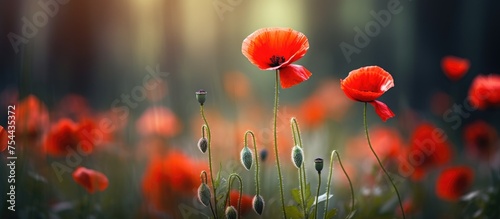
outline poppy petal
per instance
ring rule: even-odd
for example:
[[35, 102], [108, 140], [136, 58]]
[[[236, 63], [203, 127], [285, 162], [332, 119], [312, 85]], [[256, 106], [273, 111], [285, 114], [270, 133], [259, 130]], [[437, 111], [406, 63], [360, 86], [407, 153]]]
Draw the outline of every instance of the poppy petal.
[[465, 166], [458, 166], [456, 167], [451, 167], [442, 171], [437, 180], [435, 188], [437, 196], [442, 199], [448, 201], [456, 201], [470, 190], [474, 180], [474, 174], [473, 170], [469, 167]]
[[461, 58], [453, 56], [447, 56], [442, 59], [441, 65], [444, 72], [447, 77], [454, 81], [456, 81], [463, 77], [468, 70], [470, 66], [470, 63], [468, 59]]
[[388, 106], [384, 103], [380, 101], [374, 100], [376, 101], [369, 102], [375, 109], [375, 111], [384, 122], [388, 119], [394, 117], [395, 115]]
[[375, 100], [385, 93], [388, 90], [394, 86], [394, 81], [391, 75], [385, 70], [378, 66], [367, 66], [351, 71], [347, 77], [343, 81], [341, 78], [341, 89], [345, 92], [346, 96], [354, 100], [364, 102], [370, 102]]
[[108, 186], [109, 182], [107, 178], [103, 173], [90, 169], [89, 169], [82, 167], [78, 167], [73, 173], [72, 175], [74, 180], [79, 184], [86, 189], [88, 193], [92, 194], [98, 190], [100, 191], [104, 191]]
[[309, 44], [306, 36], [302, 33], [289, 28], [263, 28], [254, 32], [244, 39], [242, 46], [242, 54], [252, 63], [262, 70], [275, 70], [287, 65], [299, 59], [305, 55], [309, 47]]
[[500, 75], [491, 74], [489, 75], [479, 75], [475, 77], [469, 89], [468, 96], [469, 101], [472, 106], [478, 109], [483, 110], [489, 108], [496, 108], [500, 107]]
[[7, 132], [1, 125], [0, 128], [0, 152], [2, 152], [8, 148], [8, 137]]
[[296, 65], [292, 64], [287, 66], [280, 69], [279, 72], [281, 87], [284, 89], [289, 88], [302, 82], [308, 79], [308, 78], [313, 74], [304, 67], [300, 65]]

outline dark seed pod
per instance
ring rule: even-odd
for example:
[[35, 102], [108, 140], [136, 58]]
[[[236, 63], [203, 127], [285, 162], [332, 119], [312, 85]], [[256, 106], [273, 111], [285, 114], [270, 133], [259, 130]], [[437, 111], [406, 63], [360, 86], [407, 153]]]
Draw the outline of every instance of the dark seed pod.
[[197, 144], [198, 147], [202, 153], [205, 153], [207, 150], [208, 146], [208, 142], [206, 138], [205, 137], [201, 137], [203, 138], [200, 138]]
[[321, 158], [317, 158], [314, 160], [315, 164], [315, 168], [318, 172], [319, 174], [322, 171], [323, 167], [323, 159]]
[[226, 218], [229, 219], [236, 219], [238, 218], [238, 214], [236, 209], [232, 206], [228, 206], [225, 211]]
[[259, 195], [255, 195], [253, 199], [252, 206], [254, 210], [257, 214], [262, 215], [263, 209], [264, 211], [265, 204], [264, 199]]
[[201, 89], [202, 90], [197, 91], [196, 94], [196, 98], [200, 104], [201, 105], [203, 105], [206, 99], [206, 97], [205, 97], [207, 93], [206, 91]]
[[253, 162], [253, 156], [252, 152], [249, 148], [245, 146], [242, 150], [240, 154], [241, 163], [242, 163], [244, 167], [248, 170], [250, 170], [251, 167]]

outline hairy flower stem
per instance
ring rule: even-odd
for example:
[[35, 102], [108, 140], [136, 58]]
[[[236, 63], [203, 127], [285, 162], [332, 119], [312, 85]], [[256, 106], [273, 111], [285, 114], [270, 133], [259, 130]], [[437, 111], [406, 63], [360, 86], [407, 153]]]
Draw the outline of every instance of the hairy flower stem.
[[333, 150], [330, 157], [330, 166], [326, 192], [327, 196], [324, 213], [324, 219], [328, 218], [327, 217], [329, 201], [329, 197], [328, 197], [330, 193], [331, 180], [333, 172], [334, 154], [336, 154], [339, 161], [339, 163], [348, 181], [350, 186], [351, 198], [351, 206], [349, 214], [347, 214], [346, 218], [351, 215], [354, 209], [354, 192], [351, 180], [346, 171], [341, 161], [341, 159], [339, 153], [335, 150]]
[[[316, 219], [318, 214], [318, 204], [319, 206], [318, 200], [320, 191], [321, 181], [321, 172], [318, 172], [318, 183], [316, 196], [315, 213], [314, 218]], [[327, 195], [328, 197], [328, 194]], [[326, 215], [326, 212], [325, 213]]]
[[275, 77], [275, 97], [273, 115], [273, 129], [274, 147], [275, 157], [277, 166], [279, 181], [280, 195], [282, 207], [282, 212], [285, 219], [287, 218], [285, 207], [284, 195], [283, 188], [283, 182], [280, 164], [278, 152], [277, 131], [277, 115], [278, 111], [279, 95], [279, 70], [276, 70]]
[[205, 106], [201, 105], [200, 108], [201, 115], [204, 121], [204, 125], [206, 126], [208, 142], [208, 149], [209, 169], [212, 186], [214, 199], [213, 201], [214, 203], [215, 212], [211, 212], [213, 213], [215, 218], [218, 218], [217, 207], [217, 197], [216, 188], [215, 184], [213, 171], [212, 164], [211, 145], [211, 131], [207, 120], [204, 113], [204, 107]]
[[[226, 198], [226, 205], [230, 206], [230, 192], [232, 185], [233, 180], [234, 182], [234, 178], [237, 178], [239, 182], [239, 193], [238, 204], [237, 209], [238, 215], [240, 215], [241, 210], [240, 210], [242, 195], [242, 188], [243, 186], [241, 177], [237, 174], [235, 173], [231, 173], [228, 178], [229, 185], [228, 186], [228, 190]], [[239, 216], [237, 217], [240, 218]]]
[[[298, 171], [299, 173], [299, 184], [302, 202], [302, 207], [303, 213], [307, 218], [306, 204], [307, 200], [305, 200], [305, 186], [307, 185], [305, 171], [305, 165], [301, 165], [301, 166]], [[298, 145], [301, 148], [303, 148], [300, 132], [300, 131], [297, 120], [294, 116], [292, 119], [291, 117], [291, 124], [292, 134], [294, 142], [294, 145]]]
[[374, 150], [371, 144], [368, 129], [366, 111], [367, 113], [367, 102], [365, 102], [364, 107], [363, 119], [364, 123], [365, 131], [368, 143], [371, 150], [375, 157], [378, 162], [379, 165], [389, 180], [395, 190], [396, 193], [398, 198], [399, 203], [403, 218], [406, 219], [402, 203], [399, 192], [397, 188], [392, 179], [384, 167], [378, 156]]
[[250, 130], [247, 130], [245, 134], [244, 143], [245, 146], [247, 146], [247, 136], [249, 133], [252, 137], [252, 141], [254, 149], [256, 165], [255, 172], [256, 191], [256, 195], [259, 196], [260, 194], [260, 187], [259, 168], [259, 162], [257, 146], [255, 137], [254, 133]]

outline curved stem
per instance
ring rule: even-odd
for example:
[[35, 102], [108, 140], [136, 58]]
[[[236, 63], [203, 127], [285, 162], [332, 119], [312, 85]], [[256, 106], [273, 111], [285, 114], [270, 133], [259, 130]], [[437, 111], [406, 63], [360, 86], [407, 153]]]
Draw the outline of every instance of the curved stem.
[[275, 77], [275, 97], [273, 113], [273, 127], [274, 147], [275, 157], [277, 166], [279, 181], [280, 195], [282, 207], [282, 212], [285, 219], [287, 218], [286, 214], [284, 198], [283, 186], [283, 182], [280, 164], [278, 152], [277, 131], [277, 115], [279, 99], [279, 70], [276, 70]]
[[232, 185], [232, 181], [233, 183], [235, 176], [239, 181], [239, 194], [237, 210], [238, 214], [238, 218], [240, 218], [240, 210], [242, 195], [242, 181], [241, 177], [237, 174], [235, 173], [233, 173], [229, 175], [228, 179], [229, 184], [228, 185], [228, 190], [226, 198], [226, 204], [229, 205], [230, 205], [230, 192]]
[[215, 184], [213, 171], [212, 164], [211, 145], [211, 133], [209, 125], [204, 113], [204, 108], [202, 104], [200, 107], [200, 109], [201, 115], [204, 121], [204, 126], [206, 126], [208, 141], [208, 149], [209, 165], [209, 169], [212, 186], [214, 197], [214, 202], [215, 212], [214, 217], [217, 218], [218, 218], [217, 206], [217, 196]]
[[260, 188], [259, 169], [259, 162], [257, 146], [255, 137], [254, 133], [250, 130], [247, 130], [245, 134], [245, 146], [247, 146], [247, 136], [249, 133], [252, 137], [253, 144], [255, 156], [256, 166], [255, 173], [256, 191], [256, 195], [259, 196], [260, 194]]
[[[335, 150], [333, 150], [330, 157], [330, 167], [328, 179], [327, 188], [326, 194], [329, 195], [330, 188], [331, 184], [331, 179], [333, 172], [333, 166], [334, 160], [333, 162], [334, 154], [338, 155], [337, 156], [337, 158], [342, 169], [349, 183], [351, 195], [351, 206], [349, 214], [347, 214], [346, 218], [348, 218], [352, 213], [354, 209], [354, 192], [351, 180], [344, 167], [341, 160], [339, 153]], [[326, 200], [324, 218], [326, 219], [328, 207], [329, 199], [328, 196]]]
[[[318, 183], [316, 197], [315, 212], [315, 219], [317, 218], [318, 212], [318, 205], [319, 205], [318, 201], [320, 189], [321, 183], [321, 174], [322, 173], [318, 172]], [[325, 213], [326, 215], [326, 212]]]
[[[301, 166], [298, 171], [299, 173], [299, 181], [300, 193], [302, 201], [302, 207], [304, 216], [307, 217], [306, 205], [305, 194], [305, 188], [306, 182], [305, 177], [306, 179], [305, 170], [305, 165], [301, 165]], [[297, 145], [302, 148], [302, 143], [301, 139], [300, 130], [298, 126], [298, 124], [295, 117], [292, 117], [290, 123], [291, 121], [291, 126], [293, 139], [294, 141], [294, 145]]]
[[395, 191], [397, 195], [399, 203], [403, 218], [406, 218], [405, 215], [402, 203], [399, 192], [397, 188], [392, 179], [388, 173], [385, 168], [382, 164], [378, 156], [374, 150], [371, 144], [369, 135], [366, 115], [367, 107], [367, 102], [365, 102], [364, 107], [363, 120], [364, 122], [365, 132], [369, 146], [377, 161], [379, 165], [389, 180]]

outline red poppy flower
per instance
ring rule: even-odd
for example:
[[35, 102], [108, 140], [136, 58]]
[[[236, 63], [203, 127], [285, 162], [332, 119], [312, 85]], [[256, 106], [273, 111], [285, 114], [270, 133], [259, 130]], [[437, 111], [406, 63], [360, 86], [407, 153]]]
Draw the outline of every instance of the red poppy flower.
[[77, 124], [72, 121], [68, 119], [61, 119], [54, 125], [48, 133], [45, 140], [44, 148], [47, 153], [53, 156], [64, 156], [73, 150], [76, 151], [86, 153], [90, 153], [93, 151], [95, 139], [88, 140], [89, 133], [93, 133], [89, 129], [89, 123], [85, 122], [85, 119], [81, 124]]
[[464, 129], [464, 136], [465, 144], [469, 152], [473, 155], [480, 158], [484, 159], [489, 160], [498, 148], [498, 136], [495, 128], [491, 126], [487, 123], [483, 121], [477, 121], [467, 125]]
[[40, 101], [37, 97], [33, 95], [29, 95], [19, 103], [16, 112], [17, 116], [20, 118], [17, 122], [16, 127], [21, 133], [25, 133], [29, 136], [35, 138], [48, 126], [49, 122], [48, 110], [44, 103]]
[[147, 203], [152, 205], [155, 209], [168, 211], [173, 214], [179, 214], [177, 206], [181, 203], [179, 197], [193, 197], [196, 193], [196, 191], [201, 182], [200, 176], [201, 170], [207, 170], [208, 168], [205, 162], [197, 161], [183, 153], [178, 151], [170, 151], [167, 155], [160, 158], [156, 158], [152, 160], [146, 169], [143, 177], [142, 186], [143, 194]]
[[0, 152], [2, 152], [7, 149], [8, 145], [8, 141], [9, 141], [8, 137], [7, 132], [1, 125], [0, 127]]
[[416, 180], [422, 180], [428, 171], [438, 166], [444, 165], [451, 160], [452, 153], [451, 144], [447, 141], [447, 137], [444, 133], [443, 130], [438, 128], [432, 124], [428, 123], [422, 123], [414, 131], [411, 137], [409, 150], [406, 154], [411, 166], [415, 169], [411, 179]]
[[109, 181], [108, 183], [108, 179], [103, 173], [90, 169], [89, 169], [82, 167], [78, 167], [73, 173], [72, 175], [74, 180], [83, 187], [87, 190], [87, 192], [91, 194], [97, 191], [103, 191], [108, 187]]
[[279, 75], [282, 88], [288, 88], [298, 84], [308, 79], [312, 74], [304, 67], [299, 65], [291, 64], [304, 56], [309, 48], [308, 40], [304, 34], [289, 28], [262, 28], [249, 35], [242, 43], [242, 54], [252, 63], [262, 70], [275, 70], [279, 69]]
[[470, 66], [470, 62], [466, 59], [453, 56], [446, 56], [442, 59], [441, 64], [441, 66], [443, 70], [443, 71], [448, 78], [454, 81], [456, 81], [463, 77], [464, 75], [468, 70]]
[[351, 71], [347, 77], [343, 81], [341, 78], [341, 88], [348, 97], [353, 100], [363, 102], [368, 102], [374, 107], [376, 112], [383, 121], [384, 121], [395, 116], [388, 106], [382, 102], [376, 100], [388, 90], [394, 86], [394, 82], [392, 76], [385, 70], [378, 66], [367, 66]]
[[[241, 201], [240, 212], [242, 215], [247, 213], [251, 211], [252, 210], [253, 200], [253, 196], [242, 194]], [[231, 190], [230, 195], [230, 205], [236, 207], [234, 208], [238, 209], [239, 191], [237, 190]]]
[[487, 76], [483, 75], [478, 75], [473, 81], [468, 94], [468, 98], [472, 106], [477, 108], [483, 110], [489, 107], [500, 107], [500, 75], [494, 75], [492, 74]]
[[458, 166], [456, 167], [452, 167], [442, 171], [437, 180], [436, 187], [435, 186], [437, 196], [443, 200], [452, 201], [456, 201], [468, 191], [472, 185], [474, 177], [474, 173], [472, 169], [468, 167], [464, 166]]

